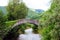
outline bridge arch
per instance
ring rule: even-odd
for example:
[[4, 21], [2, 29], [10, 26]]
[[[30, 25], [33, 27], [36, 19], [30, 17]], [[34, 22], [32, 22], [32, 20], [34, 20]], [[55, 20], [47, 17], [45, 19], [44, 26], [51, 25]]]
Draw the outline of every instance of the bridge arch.
[[[32, 20], [32, 19], [21, 19], [16, 22], [4, 37], [3, 40], [18, 40], [16, 38], [18, 35], [16, 35], [16, 32], [19, 30], [20, 27], [17, 27], [19, 25], [29, 22], [28, 23], [34, 24], [35, 26], [38, 27], [39, 24], [39, 21], [38, 20]], [[16, 35], [16, 36], [15, 35]]]

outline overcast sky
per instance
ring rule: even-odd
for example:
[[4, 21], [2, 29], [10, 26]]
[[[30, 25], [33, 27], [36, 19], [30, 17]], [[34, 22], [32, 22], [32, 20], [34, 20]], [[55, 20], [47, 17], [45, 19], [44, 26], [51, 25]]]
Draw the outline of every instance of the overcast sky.
[[[50, 0], [23, 0], [24, 3], [25, 1], [26, 6], [29, 8], [36, 9], [40, 9], [47, 10], [50, 6]], [[0, 0], [0, 6], [7, 6], [8, 4], [8, 0]]]

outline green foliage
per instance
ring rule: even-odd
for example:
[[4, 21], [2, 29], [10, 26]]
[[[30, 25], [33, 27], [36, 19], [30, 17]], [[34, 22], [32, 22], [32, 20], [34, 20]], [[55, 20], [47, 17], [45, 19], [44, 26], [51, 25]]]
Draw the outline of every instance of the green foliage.
[[5, 16], [4, 16], [2, 11], [0, 9], [0, 24], [4, 23], [5, 21]]
[[0, 9], [0, 40], [2, 40], [2, 39], [4, 36], [8, 31], [9, 30], [10, 30], [12, 26], [16, 21], [9, 21], [11, 22], [7, 21], [7, 15], [4, 15], [2, 11]]
[[60, 28], [60, 0], [53, 0], [51, 6], [51, 8], [40, 16], [40, 27], [42, 27], [41, 31], [39, 32], [42, 34], [43, 38], [41, 39], [46, 40], [60, 40], [59, 36], [60, 38], [60, 30], [59, 32]]
[[14, 4], [9, 3], [8, 7], [7, 5], [8, 16], [8, 20], [13, 20], [25, 18], [27, 14], [28, 10], [28, 9], [22, 1], [21, 3], [15, 2], [17, 3], [13, 2], [12, 3]]
[[35, 28], [33, 24], [27, 23], [26, 23], [19, 25], [20, 26], [17, 26], [21, 28], [17, 31], [20, 33], [25, 33], [25, 29], [29, 28], [33, 28], [34, 27]]
[[[32, 27], [34, 31], [36, 30], [38, 30], [41, 35], [43, 36], [42, 40], [60, 40], [60, 0], [52, 0], [51, 8], [47, 11], [39, 15], [40, 14], [36, 14], [34, 13], [36, 12], [33, 12], [29, 10], [29, 13], [28, 17], [29, 17], [32, 19], [37, 19], [38, 16], [39, 18], [40, 23], [39, 30], [37, 29], [39, 28], [36, 29], [35, 25], [33, 28], [33, 24]], [[0, 36], [1, 37], [3, 37], [3, 33], [5, 35], [11, 28], [14, 24], [15, 23], [17, 23], [15, 22], [18, 20], [15, 19], [21, 19], [26, 17], [24, 16], [26, 16], [28, 11], [26, 10], [28, 10], [24, 3], [20, 3], [20, 5], [17, 1], [17, 3], [13, 3], [12, 5], [12, 3], [7, 6], [8, 15], [9, 16], [6, 16], [4, 16], [2, 11], [0, 11], [0, 33], [1, 31]], [[27, 25], [30, 26], [31, 26], [31, 24], [28, 23], [26, 24], [19, 25], [20, 29], [19, 33], [20, 32], [22, 31], [24, 34], [24, 30], [25, 30]], [[17, 20], [16, 21], [8, 21], [7, 21], [6, 22], [7, 18], [8, 17], [8, 20], [15, 20]], [[31, 13], [35, 14], [35, 15], [35, 16], [31, 14], [30, 13]], [[30, 15], [31, 15], [32, 16], [30, 16]], [[2, 38], [0, 38], [0, 39], [1, 39]]]
[[41, 13], [37, 13], [36, 11], [32, 11], [30, 8], [28, 11], [28, 16], [27, 14], [26, 18], [31, 19], [36, 19], [34, 20], [41, 18], [39, 17]]
[[18, 21], [16, 20], [12, 21], [9, 21], [5, 22], [6, 26], [5, 30], [6, 28], [7, 32], [10, 28], [11, 30], [11, 27]]
[[3, 14], [3, 13], [0, 9], [0, 37], [3, 37], [4, 34], [3, 34], [5, 31], [4, 27], [5, 28], [6, 28], [5, 24], [6, 18]]

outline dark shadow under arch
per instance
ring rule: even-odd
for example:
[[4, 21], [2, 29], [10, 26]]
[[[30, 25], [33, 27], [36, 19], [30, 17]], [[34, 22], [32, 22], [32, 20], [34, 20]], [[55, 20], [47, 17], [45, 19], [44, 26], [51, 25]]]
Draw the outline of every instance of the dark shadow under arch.
[[[16, 26], [26, 23], [27, 23], [27, 22], [35, 25], [35, 27], [38, 27], [39, 23], [39, 21], [37, 20], [25, 19], [21, 19], [17, 21], [8, 32], [4, 37], [3, 40], [17, 40], [17, 37], [19, 37], [17, 36], [20, 35], [16, 32], [21, 28]], [[17, 34], [16, 36], [17, 33], [18, 35]]]

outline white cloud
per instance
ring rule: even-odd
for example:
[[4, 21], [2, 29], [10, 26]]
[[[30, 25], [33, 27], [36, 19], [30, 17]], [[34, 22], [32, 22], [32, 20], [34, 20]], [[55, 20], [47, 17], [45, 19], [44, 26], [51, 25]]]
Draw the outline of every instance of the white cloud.
[[49, 2], [50, 4], [50, 0], [23, 0], [26, 4], [28, 8], [39, 9], [47, 10], [50, 6]]
[[8, 5], [8, 0], [0, 0], [0, 6], [4, 6]]
[[[36, 9], [40, 9], [47, 10], [50, 6], [49, 2], [50, 4], [50, 0], [23, 0], [24, 3], [25, 1], [26, 6], [29, 8]], [[8, 1], [10, 0], [0, 0], [0, 6], [7, 6], [8, 5]]]

